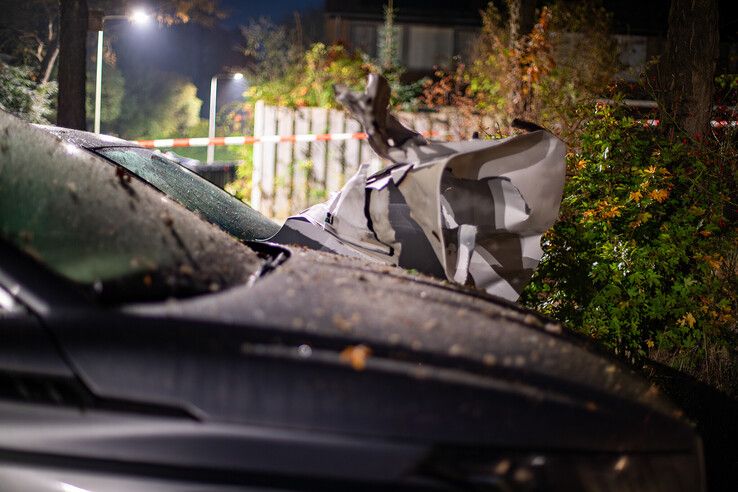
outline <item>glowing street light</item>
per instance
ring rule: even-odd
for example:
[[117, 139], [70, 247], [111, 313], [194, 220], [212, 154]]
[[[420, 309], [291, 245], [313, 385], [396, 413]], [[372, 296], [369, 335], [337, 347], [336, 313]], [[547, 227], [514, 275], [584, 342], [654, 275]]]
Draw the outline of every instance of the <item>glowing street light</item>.
[[[220, 74], [214, 75], [211, 79], [209, 111], [209, 122], [208, 137], [211, 139], [215, 137], [216, 98], [217, 94], [217, 82], [218, 78], [228, 78], [234, 80], [242, 80], [245, 76], [241, 73], [234, 73], [230, 74]], [[210, 142], [207, 148], [207, 158], [206, 162], [209, 164], [214, 161], [214, 153], [215, 147]]]
[[138, 24], [147, 24], [151, 20], [151, 16], [146, 12], [142, 10], [138, 9], [133, 11], [129, 18], [131, 22]]
[[94, 123], [94, 133], [99, 134], [100, 130], [101, 102], [102, 73], [103, 45], [103, 31], [105, 20], [128, 20], [133, 23], [139, 25], [147, 24], [151, 20], [151, 16], [143, 10], [138, 9], [134, 11], [129, 15], [117, 15], [101, 16], [99, 23], [97, 49], [96, 74], [95, 100]]

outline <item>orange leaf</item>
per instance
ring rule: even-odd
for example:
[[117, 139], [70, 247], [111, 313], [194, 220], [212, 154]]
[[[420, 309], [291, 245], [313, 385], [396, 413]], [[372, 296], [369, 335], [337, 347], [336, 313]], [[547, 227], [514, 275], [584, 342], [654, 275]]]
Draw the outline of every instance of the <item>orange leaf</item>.
[[651, 191], [651, 192], [649, 196], [660, 203], [664, 202], [667, 198], [669, 194], [668, 190], [662, 189], [658, 189]]

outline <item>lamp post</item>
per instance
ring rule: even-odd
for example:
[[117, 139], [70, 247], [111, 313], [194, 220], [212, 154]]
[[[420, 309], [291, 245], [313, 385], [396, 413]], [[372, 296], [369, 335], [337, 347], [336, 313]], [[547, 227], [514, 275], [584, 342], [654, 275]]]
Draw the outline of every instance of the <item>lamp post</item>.
[[101, 102], [103, 43], [103, 31], [105, 20], [119, 20], [124, 19], [137, 24], [144, 24], [148, 22], [150, 17], [147, 13], [138, 10], [129, 15], [114, 15], [102, 16], [99, 23], [97, 47], [96, 74], [95, 97], [94, 124], [94, 133], [99, 134], [100, 130]]
[[[229, 78], [235, 80], [239, 80], [243, 79], [243, 74], [239, 73], [235, 73], [233, 74], [216, 74], [211, 78], [210, 91], [209, 114], [209, 118], [208, 137], [211, 139], [215, 137], [216, 97], [217, 99], [217, 82], [218, 78]], [[206, 162], [209, 164], [214, 161], [214, 153], [215, 147], [209, 142], [207, 149], [207, 158]]]

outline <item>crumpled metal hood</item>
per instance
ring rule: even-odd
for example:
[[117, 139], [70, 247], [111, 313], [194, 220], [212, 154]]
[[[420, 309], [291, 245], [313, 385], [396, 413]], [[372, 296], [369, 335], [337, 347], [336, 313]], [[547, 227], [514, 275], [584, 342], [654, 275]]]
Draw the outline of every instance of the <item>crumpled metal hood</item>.
[[344, 88], [337, 88], [338, 98], [365, 128], [371, 146], [381, 156], [396, 163], [372, 176], [367, 176], [368, 164], [361, 165], [358, 172], [330, 199], [288, 219], [283, 227], [270, 241], [285, 244], [296, 243], [317, 249], [399, 266], [476, 287], [514, 302], [542, 258], [541, 236], [557, 219], [565, 177], [565, 144], [545, 129], [500, 140], [474, 140], [458, 142], [431, 142], [403, 126], [387, 110], [390, 88], [382, 77], [371, 75], [364, 94], [353, 93]]

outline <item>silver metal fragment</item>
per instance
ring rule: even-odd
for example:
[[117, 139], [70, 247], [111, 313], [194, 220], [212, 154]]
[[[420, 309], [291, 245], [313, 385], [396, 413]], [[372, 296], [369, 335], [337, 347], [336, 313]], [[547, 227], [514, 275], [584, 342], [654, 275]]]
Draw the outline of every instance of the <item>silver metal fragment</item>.
[[370, 144], [377, 154], [395, 163], [369, 177], [366, 164], [330, 199], [288, 219], [282, 228], [270, 241], [286, 244], [297, 243], [317, 249], [399, 266], [476, 287], [514, 302], [542, 258], [541, 236], [557, 219], [565, 177], [565, 144], [548, 131], [540, 130], [504, 139], [434, 142], [403, 126], [388, 110], [389, 86], [381, 76], [370, 75], [365, 93], [357, 94], [343, 87], [336, 87], [337, 98], [364, 127]]

